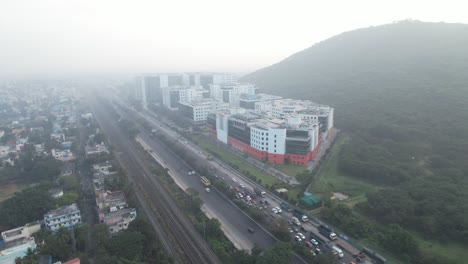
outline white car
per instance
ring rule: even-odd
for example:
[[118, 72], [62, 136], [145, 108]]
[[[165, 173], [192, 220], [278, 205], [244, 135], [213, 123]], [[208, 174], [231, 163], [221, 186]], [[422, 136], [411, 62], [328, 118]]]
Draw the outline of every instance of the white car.
[[276, 208], [272, 208], [272, 212], [276, 214], [278, 214], [278, 210], [277, 212]]
[[279, 212], [277, 213], [281, 213], [282, 212], [281, 208], [277, 207], [274, 208]]
[[208, 194], [210, 192], [210, 188], [206, 188], [205, 190]]
[[318, 246], [319, 244], [317, 240], [312, 238], [310, 241], [313, 245]]
[[246, 200], [249, 201], [251, 201], [251, 197], [250, 196], [246, 196]]
[[302, 240], [299, 236], [295, 236], [294, 239], [296, 242], [301, 242]]
[[297, 233], [297, 237], [298, 236], [303, 240], [307, 239], [306, 238], [305, 235], [304, 235], [301, 233]]
[[245, 186], [242, 184], [240, 184], [239, 187], [243, 189], [245, 189]]

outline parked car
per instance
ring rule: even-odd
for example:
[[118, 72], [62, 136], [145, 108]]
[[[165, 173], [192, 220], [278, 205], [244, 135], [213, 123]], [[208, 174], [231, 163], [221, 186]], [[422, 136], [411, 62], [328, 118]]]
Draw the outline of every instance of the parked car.
[[303, 240], [307, 239], [306, 238], [305, 235], [304, 235], [301, 233], [297, 233], [298, 236]]
[[302, 240], [299, 236], [295, 236], [294, 239], [296, 242], [301, 242]]
[[272, 212], [276, 214], [279, 212], [275, 209], [277, 208], [272, 208]]
[[205, 191], [208, 193], [211, 191], [210, 188], [205, 188]]
[[256, 230], [252, 228], [248, 228], [248, 232], [250, 233], [254, 233], [255, 231]]

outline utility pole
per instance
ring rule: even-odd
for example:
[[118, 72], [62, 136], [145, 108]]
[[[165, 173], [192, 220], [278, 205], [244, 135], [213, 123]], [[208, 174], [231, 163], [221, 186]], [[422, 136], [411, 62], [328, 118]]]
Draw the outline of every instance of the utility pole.
[[205, 222], [203, 217], [202, 219], [203, 225], [203, 229], [204, 239], [206, 240], [205, 226]]

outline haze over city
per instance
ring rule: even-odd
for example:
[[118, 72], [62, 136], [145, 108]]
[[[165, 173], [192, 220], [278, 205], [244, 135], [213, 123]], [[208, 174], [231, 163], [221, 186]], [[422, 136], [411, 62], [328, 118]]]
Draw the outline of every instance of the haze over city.
[[55, 0], [33, 1], [3, 1], [0, 10], [0, 32], [2, 43], [0, 50], [0, 77], [19, 77], [72, 74], [95, 74], [186, 71], [227, 71], [245, 73], [273, 64], [296, 52], [335, 35], [358, 28], [380, 25], [410, 18], [422, 21], [468, 23], [464, 1], [345, 1], [280, 1], [163, 1], [61, 1]]

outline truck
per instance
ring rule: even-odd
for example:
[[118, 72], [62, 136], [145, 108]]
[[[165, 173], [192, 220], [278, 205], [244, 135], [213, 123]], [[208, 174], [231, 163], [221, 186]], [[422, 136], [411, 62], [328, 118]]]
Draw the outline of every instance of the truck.
[[295, 209], [292, 213], [293, 215], [299, 219], [301, 219], [302, 222], [306, 222], [308, 221], [308, 217], [300, 211], [297, 209]]
[[302, 225], [301, 224], [297, 217], [292, 217], [291, 219], [294, 224], [298, 226]]
[[266, 197], [266, 192], [257, 187], [254, 187], [254, 191], [256, 194], [261, 196], [262, 197]]
[[334, 233], [332, 229], [325, 225], [321, 225], [317, 227], [317, 228], [320, 234], [332, 240], [336, 240], [337, 239], [337, 235]]

